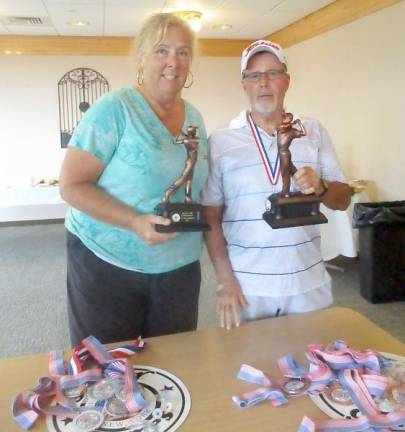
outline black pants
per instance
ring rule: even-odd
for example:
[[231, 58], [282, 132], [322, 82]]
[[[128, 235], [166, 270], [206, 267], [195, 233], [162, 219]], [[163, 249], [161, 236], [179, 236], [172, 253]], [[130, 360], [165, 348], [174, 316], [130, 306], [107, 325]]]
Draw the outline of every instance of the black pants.
[[139, 336], [148, 337], [193, 330], [197, 328], [198, 310], [198, 300], [201, 278], [199, 260], [174, 271], [157, 274], [147, 274], [126, 270], [107, 263], [99, 258], [87, 248], [83, 244], [77, 236], [67, 232], [67, 289], [68, 315], [71, 341], [73, 346], [89, 335], [95, 336], [103, 343], [134, 339]]

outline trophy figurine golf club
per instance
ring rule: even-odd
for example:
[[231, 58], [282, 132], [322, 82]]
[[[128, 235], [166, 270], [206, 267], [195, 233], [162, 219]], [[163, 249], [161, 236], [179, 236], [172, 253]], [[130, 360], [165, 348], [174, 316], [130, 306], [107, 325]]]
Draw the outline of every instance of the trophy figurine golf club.
[[327, 223], [327, 218], [319, 211], [319, 205], [322, 200], [314, 194], [306, 195], [300, 192], [296, 192], [290, 193], [291, 178], [297, 170], [291, 160], [291, 153], [289, 149], [291, 142], [295, 139], [306, 135], [306, 131], [303, 125], [299, 119], [293, 120], [293, 115], [290, 113], [284, 113], [282, 122], [280, 126], [277, 130], [277, 144], [280, 161], [280, 168], [282, 179], [282, 191], [269, 196], [266, 202], [266, 210], [263, 214], [263, 218], [273, 229], [300, 226]]
[[[166, 225], [156, 224], [155, 227], [158, 232], [208, 231], [211, 227], [202, 220], [202, 206], [192, 201], [192, 182], [194, 170], [198, 155], [198, 137], [196, 137], [197, 126], [189, 126], [187, 129], [187, 134], [185, 138], [176, 140], [175, 144], [183, 144], [187, 152], [187, 157], [184, 169], [181, 175], [169, 188], [165, 190], [162, 202], [155, 209], [157, 214], [165, 217], [171, 220], [171, 225]], [[185, 198], [184, 203], [170, 203], [171, 196], [184, 184], [185, 190]]]

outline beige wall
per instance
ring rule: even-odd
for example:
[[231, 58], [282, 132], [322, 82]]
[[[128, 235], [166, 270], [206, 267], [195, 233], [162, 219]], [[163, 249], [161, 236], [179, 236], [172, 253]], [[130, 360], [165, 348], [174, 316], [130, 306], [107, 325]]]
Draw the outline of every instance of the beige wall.
[[[399, 131], [404, 121], [405, 93], [405, 33], [403, 29], [405, 14], [405, 1], [397, 5], [287, 49], [292, 80], [286, 107], [296, 114], [316, 117], [326, 126], [332, 136], [347, 177], [368, 179], [372, 182], [371, 197], [377, 200], [405, 199], [402, 187], [405, 183], [405, 175], [402, 166], [405, 159], [405, 140]], [[59, 142], [59, 129], [57, 83], [64, 73], [73, 68], [84, 66], [94, 68], [105, 75], [113, 89], [133, 83], [135, 74], [128, 59], [123, 57], [25, 56], [0, 56], [0, 183], [10, 179], [57, 176], [63, 155]], [[239, 83], [239, 58], [199, 58], [195, 65], [195, 84], [183, 94], [202, 111], [209, 131], [224, 125], [243, 108], [246, 102]]]
[[[126, 85], [134, 85], [136, 74], [131, 61], [125, 57], [37, 56], [0, 56], [0, 186], [5, 183], [15, 183], [22, 184], [30, 178], [46, 178], [57, 177], [64, 152], [60, 148], [57, 82], [66, 72], [77, 67], [87, 67], [94, 68], [105, 76], [110, 84], [110, 89], [116, 89]], [[244, 96], [240, 91], [238, 74], [233, 71], [238, 68], [238, 58], [199, 58], [194, 65], [195, 82], [193, 86], [184, 92], [184, 97], [200, 108], [204, 115], [208, 131], [224, 125], [244, 105]]]
[[289, 48], [287, 54], [292, 78], [287, 107], [295, 112], [305, 114], [319, 119], [329, 130], [339, 154], [343, 167], [348, 178], [363, 178], [371, 181], [370, 194], [375, 200], [405, 200], [405, 134], [401, 131], [405, 122], [405, 1], [396, 5], [322, 35]]
[[19, 179], [34, 177], [57, 177], [64, 152], [60, 149], [59, 128], [58, 97], [57, 85], [60, 78], [68, 71], [76, 67], [86, 66], [96, 69], [105, 75], [114, 89], [128, 82], [129, 63], [127, 58], [97, 57], [42, 56], [0, 56], [0, 160], [0, 180]]

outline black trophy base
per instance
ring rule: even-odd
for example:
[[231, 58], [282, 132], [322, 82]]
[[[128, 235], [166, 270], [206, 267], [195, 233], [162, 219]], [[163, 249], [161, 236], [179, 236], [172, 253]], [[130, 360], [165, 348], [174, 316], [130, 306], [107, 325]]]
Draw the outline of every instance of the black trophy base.
[[156, 224], [155, 227], [156, 231], [161, 233], [180, 232], [206, 231], [210, 230], [210, 226], [202, 220], [202, 207], [200, 204], [192, 203], [160, 203], [156, 208], [156, 214], [167, 218], [171, 220], [171, 225], [166, 225]]
[[305, 195], [299, 192], [291, 193], [289, 197], [283, 197], [279, 194], [272, 194], [268, 199], [271, 205], [271, 209], [263, 213], [263, 219], [274, 229], [309, 225], [322, 224], [328, 222], [327, 218], [320, 212], [319, 207], [322, 199], [313, 194], [309, 195]]

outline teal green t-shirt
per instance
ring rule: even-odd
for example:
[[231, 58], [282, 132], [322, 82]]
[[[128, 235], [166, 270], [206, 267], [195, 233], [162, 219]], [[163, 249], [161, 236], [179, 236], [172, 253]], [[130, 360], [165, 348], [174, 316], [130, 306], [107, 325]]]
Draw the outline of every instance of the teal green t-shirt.
[[[174, 138], [160, 120], [140, 93], [129, 86], [103, 96], [88, 110], [80, 122], [71, 139], [69, 145], [91, 153], [105, 164], [105, 168], [96, 185], [110, 195], [143, 214], [153, 214], [157, 204], [161, 202], [164, 192], [183, 172], [186, 159], [185, 145], [175, 144]], [[170, 271], [195, 261], [200, 258], [202, 247], [202, 235], [198, 232], [180, 233], [174, 240], [164, 244], [149, 246], [132, 232], [100, 221], [72, 207], [66, 217], [65, 225], [69, 231], [79, 237], [86, 246], [98, 256], [113, 264], [127, 269], [148, 273], [160, 273]], [[194, 169], [192, 188], [192, 197], [195, 202], [200, 202], [200, 192], [207, 177], [207, 139], [204, 124], [200, 113], [185, 100], [185, 121], [182, 130], [186, 131], [188, 126], [193, 125], [198, 127], [197, 134], [199, 138], [198, 159]], [[185, 195], [183, 186], [171, 198], [171, 202], [183, 202]]]

